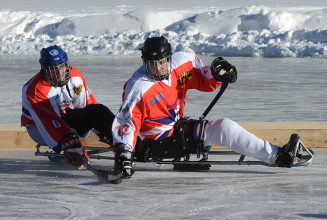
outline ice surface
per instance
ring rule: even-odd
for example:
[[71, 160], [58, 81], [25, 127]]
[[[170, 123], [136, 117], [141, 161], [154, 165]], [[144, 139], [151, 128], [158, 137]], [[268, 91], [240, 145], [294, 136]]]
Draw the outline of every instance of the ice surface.
[[[32, 150], [0, 150], [0, 205], [1, 219], [154, 219], [158, 220], [165, 219], [323, 219], [327, 218], [326, 203], [326, 181], [327, 151], [323, 149], [315, 149], [316, 153], [313, 164], [308, 167], [288, 168], [273, 168], [262, 166], [244, 166], [234, 165], [212, 166], [210, 171], [184, 172], [174, 171], [171, 165], [165, 165], [161, 168], [157, 168], [151, 163], [137, 163], [134, 176], [118, 185], [106, 184], [105, 180], [99, 180], [89, 171], [78, 171], [69, 165], [49, 162], [46, 157], [35, 157]], [[92, 165], [97, 168], [108, 169], [112, 166], [112, 162], [104, 160], [91, 160]], [[214, 156], [219, 160], [238, 160], [238, 156]]]
[[[276, 122], [281, 123], [300, 122], [326, 122], [326, 99], [327, 89], [325, 81], [326, 60], [309, 58], [262, 58], [239, 57], [224, 57], [238, 68], [238, 79], [236, 83], [230, 85], [217, 103], [207, 116], [209, 120], [226, 117], [240, 123], [257, 123]], [[69, 55], [70, 63], [81, 70], [91, 91], [92, 91], [99, 103], [105, 104], [116, 114], [122, 102], [123, 85], [134, 72], [142, 63], [140, 55], [103, 55], [99, 56], [81, 55]], [[0, 69], [1, 73], [0, 102], [0, 124], [20, 124], [21, 108], [21, 88], [28, 80], [38, 72], [40, 68], [38, 63], [39, 55], [27, 55], [7, 54], [0, 56]], [[187, 96], [185, 115], [195, 119], [199, 118], [218, 92], [206, 93], [195, 90], [189, 90]], [[201, 58], [205, 64], [209, 65], [215, 57], [202, 54]]]

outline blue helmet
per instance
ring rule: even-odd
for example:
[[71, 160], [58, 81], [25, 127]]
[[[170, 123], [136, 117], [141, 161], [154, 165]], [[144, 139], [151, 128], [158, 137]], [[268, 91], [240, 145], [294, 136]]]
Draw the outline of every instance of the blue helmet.
[[[69, 63], [67, 54], [59, 47], [59, 46], [56, 45], [45, 48], [43, 48], [40, 52], [40, 57], [39, 62], [41, 65], [41, 70], [42, 74], [53, 86], [57, 87], [61, 87], [67, 84], [69, 80], [70, 76], [70, 71], [71, 69]], [[61, 75], [65, 74], [65, 76], [64, 77]], [[59, 69], [63, 69], [61, 70], [59, 72]]]
[[59, 46], [55, 45], [47, 48], [43, 48], [40, 53], [40, 57], [39, 61], [42, 67], [50, 67], [62, 64], [67, 62], [68, 61], [68, 57], [67, 55]]

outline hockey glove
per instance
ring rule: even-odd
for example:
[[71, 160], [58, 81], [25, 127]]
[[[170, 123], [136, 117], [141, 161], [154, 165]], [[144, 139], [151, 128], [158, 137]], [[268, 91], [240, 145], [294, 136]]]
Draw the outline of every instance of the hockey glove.
[[68, 160], [69, 161], [73, 163], [78, 169], [85, 169], [87, 168], [83, 164], [88, 163], [89, 159], [87, 152], [81, 144], [81, 143], [76, 133], [70, 133], [70, 134], [63, 136], [59, 143], [59, 144], [64, 152], [64, 154]]
[[218, 57], [214, 59], [210, 67], [211, 69], [212, 75], [215, 80], [220, 82], [227, 81], [230, 83], [232, 83], [236, 82], [237, 78], [237, 71], [235, 66], [231, 65], [228, 61], [221, 57]]
[[134, 174], [133, 165], [133, 149], [130, 145], [126, 144], [116, 144], [115, 157], [115, 166], [114, 168], [115, 172], [122, 172], [123, 174], [123, 178], [129, 178]]

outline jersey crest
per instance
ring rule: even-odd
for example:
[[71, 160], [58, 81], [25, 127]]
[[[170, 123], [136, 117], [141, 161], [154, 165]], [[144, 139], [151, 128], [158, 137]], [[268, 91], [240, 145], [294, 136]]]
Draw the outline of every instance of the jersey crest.
[[187, 71], [189, 72], [185, 72], [177, 81], [180, 86], [182, 87], [180, 88], [185, 88], [185, 84], [186, 80], [190, 80], [192, 78], [192, 74], [191, 71]]
[[81, 92], [83, 87], [80, 83], [78, 86], [74, 88], [74, 94], [75, 94], [79, 95]]

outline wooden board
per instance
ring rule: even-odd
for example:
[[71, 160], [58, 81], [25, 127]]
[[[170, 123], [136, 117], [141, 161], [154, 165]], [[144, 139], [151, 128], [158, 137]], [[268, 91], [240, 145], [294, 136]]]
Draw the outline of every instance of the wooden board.
[[[288, 142], [289, 138], [292, 133], [298, 133], [306, 147], [312, 148], [327, 147], [327, 123], [267, 123], [263, 124], [239, 124], [251, 133], [264, 140], [267, 140], [271, 143], [276, 145], [281, 146]], [[15, 125], [0, 125], [0, 149], [32, 149], [37, 145], [29, 136], [24, 127], [20, 127]], [[90, 136], [84, 139], [81, 139], [82, 144], [86, 146], [103, 147], [107, 148], [109, 145], [99, 142], [99, 138], [91, 131]], [[221, 148], [218, 146], [213, 146], [216, 148]]]

